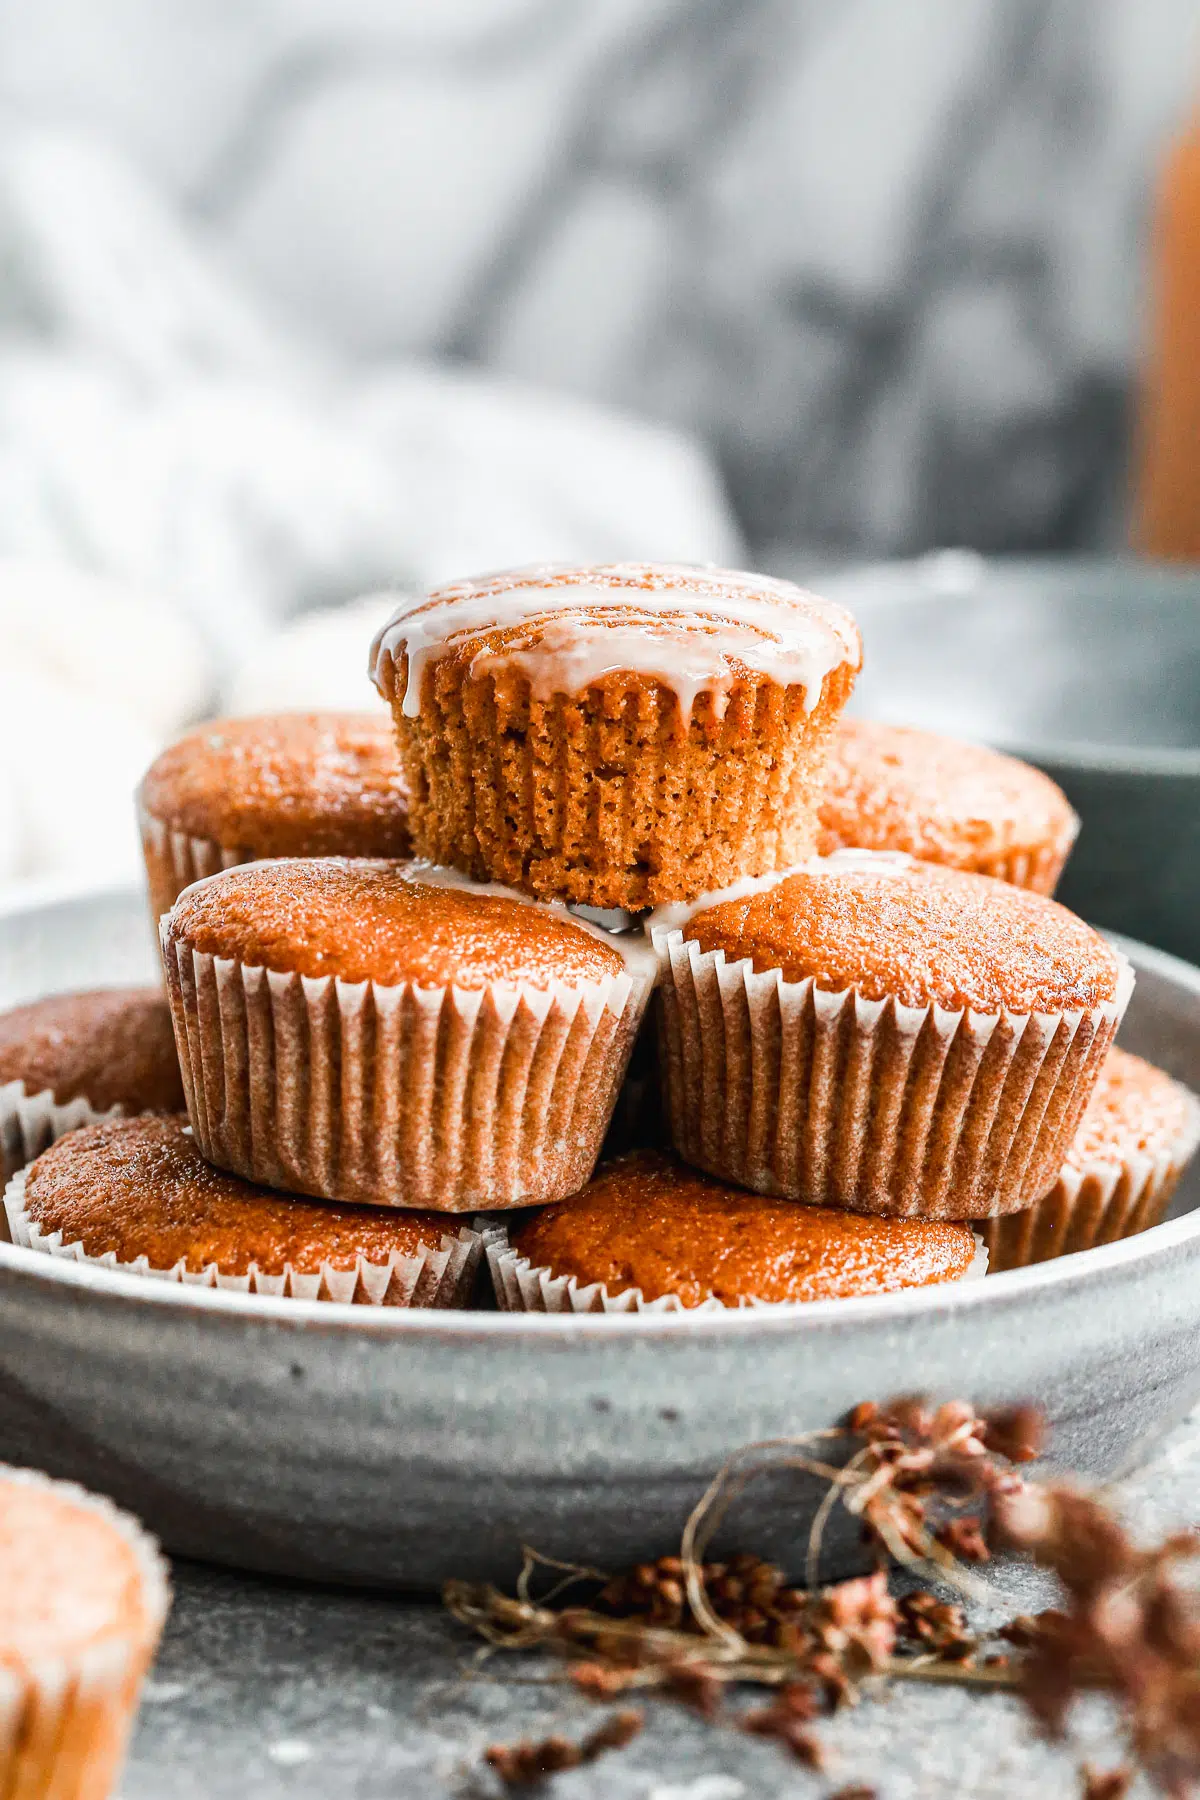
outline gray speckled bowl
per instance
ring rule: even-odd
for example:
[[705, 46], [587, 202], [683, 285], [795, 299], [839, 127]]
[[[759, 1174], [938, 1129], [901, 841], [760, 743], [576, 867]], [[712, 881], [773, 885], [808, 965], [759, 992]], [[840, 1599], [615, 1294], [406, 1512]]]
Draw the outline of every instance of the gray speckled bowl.
[[[1172, 1219], [1137, 1239], [977, 1283], [754, 1315], [542, 1317], [373, 1310], [200, 1291], [82, 1268], [0, 1244], [0, 1453], [105, 1490], [144, 1518], [172, 1550], [257, 1569], [356, 1582], [432, 1587], [449, 1575], [511, 1574], [523, 1541], [554, 1555], [612, 1566], [675, 1546], [686, 1513], [723, 1457], [748, 1440], [831, 1425], [857, 1400], [916, 1390], [995, 1403], [1032, 1398], [1048, 1409], [1057, 1459], [1106, 1475], [1140, 1455], [1200, 1395], [1200, 1181], [1194, 1171], [1180, 1186]], [[57, 988], [145, 978], [153, 967], [141, 896], [131, 892], [51, 898], [0, 913], [0, 1004]], [[1200, 1088], [1200, 970], [1129, 944], [1139, 979], [1121, 1040]], [[730, 1519], [730, 1535], [794, 1562], [814, 1495], [780, 1474]]]

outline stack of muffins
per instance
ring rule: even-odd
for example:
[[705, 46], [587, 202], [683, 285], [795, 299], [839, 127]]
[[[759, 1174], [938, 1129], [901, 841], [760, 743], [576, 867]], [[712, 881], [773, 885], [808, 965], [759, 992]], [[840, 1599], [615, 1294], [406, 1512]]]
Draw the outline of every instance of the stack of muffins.
[[[396, 1305], [471, 1306], [486, 1262], [500, 1307], [530, 1310], [677, 1310], [841, 1298], [969, 1278], [1118, 1237], [1155, 1223], [1200, 1135], [1200, 1106], [1166, 1075], [1112, 1047], [1133, 979], [1120, 952], [1050, 898], [1078, 824], [1055, 785], [1015, 760], [927, 735], [843, 720], [862, 652], [851, 615], [785, 582], [704, 567], [534, 567], [458, 584], [402, 604], [371, 649], [371, 673], [393, 716], [321, 715], [221, 722], [184, 737], [148, 771], [138, 802], [177, 1059], [153, 995], [90, 997], [44, 1003], [0, 1023], [0, 1133], [11, 1172], [5, 1204], [13, 1239], [37, 1251], [258, 1293]], [[637, 1047], [627, 1098], [654, 1076], [662, 1107], [635, 1109], [642, 1142], [616, 1156], [611, 1125]], [[126, 1018], [121, 1059], [100, 1034]]]

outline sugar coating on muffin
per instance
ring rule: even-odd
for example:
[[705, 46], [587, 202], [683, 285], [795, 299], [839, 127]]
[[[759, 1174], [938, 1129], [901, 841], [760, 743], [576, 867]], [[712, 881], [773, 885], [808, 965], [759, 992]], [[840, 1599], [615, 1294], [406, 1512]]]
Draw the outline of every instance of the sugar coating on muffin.
[[164, 925], [168, 944], [182, 941], [203, 953], [300, 975], [433, 988], [452, 985], [469, 990], [498, 983], [542, 987], [606, 980], [625, 971], [625, 959], [599, 931], [587, 928], [562, 911], [491, 893], [421, 880], [420, 866], [382, 860], [325, 858], [254, 863], [236, 867], [184, 890]]
[[816, 812], [830, 731], [851, 690], [862, 653], [858, 632], [850, 614], [783, 581], [715, 569], [625, 564], [522, 569], [459, 584], [403, 603], [372, 647], [371, 671], [392, 708], [409, 788], [412, 837], [422, 856], [550, 898], [629, 910], [691, 897], [750, 873], [776, 869], [811, 853], [816, 844]]
[[390, 720], [386, 714], [321, 712], [217, 720], [188, 733], [160, 755], [144, 778], [139, 797], [143, 810], [172, 830], [256, 857], [332, 855], [404, 856], [410, 852], [405, 790]]
[[805, 689], [809, 711], [816, 705], [825, 679], [840, 665], [860, 666], [862, 642], [850, 613], [785, 581], [742, 572], [673, 565], [610, 564], [577, 567], [549, 565], [518, 569], [457, 583], [402, 602], [371, 646], [371, 673], [387, 698], [399, 698], [406, 717], [420, 713], [426, 669], [444, 655], [465, 659], [472, 674], [503, 668], [521, 671], [535, 699], [582, 692], [615, 676], [670, 689], [677, 700], [680, 726], [687, 727], [699, 694], [718, 696], [713, 711], [719, 717], [732, 684], [762, 678]]
[[20, 1081], [30, 1095], [49, 1091], [58, 1104], [82, 1097], [98, 1112], [119, 1104], [129, 1111], [171, 1112], [183, 1107], [183, 1091], [169, 1008], [159, 988], [125, 987], [60, 994], [0, 1013], [0, 1085]]
[[139, 1642], [159, 1629], [162, 1608], [157, 1594], [148, 1593], [144, 1559], [101, 1508], [85, 1505], [60, 1485], [46, 1481], [16, 1479], [0, 1471], [0, 1665], [35, 1663], [41, 1659], [70, 1659], [113, 1638]]
[[61, 1233], [63, 1243], [80, 1243], [88, 1258], [113, 1254], [122, 1263], [145, 1256], [153, 1269], [171, 1269], [181, 1261], [195, 1273], [215, 1264], [222, 1274], [244, 1275], [253, 1267], [266, 1274], [281, 1274], [288, 1265], [301, 1274], [318, 1274], [326, 1263], [335, 1269], [354, 1269], [360, 1257], [376, 1265], [439, 1247], [448, 1225], [441, 1214], [328, 1204], [282, 1195], [212, 1167], [201, 1155], [183, 1116], [113, 1120], [80, 1130], [60, 1140], [33, 1163], [25, 1177], [23, 1211], [45, 1236]]
[[1111, 1048], [1066, 1159], [1066, 1167], [1082, 1171], [1097, 1163], [1121, 1163], [1133, 1155], [1155, 1156], [1200, 1133], [1200, 1106], [1192, 1093], [1154, 1065], [1117, 1047]]
[[995, 879], [909, 859], [853, 852], [816, 862], [752, 893], [701, 907], [683, 926], [683, 935], [706, 952], [721, 950], [729, 961], [749, 958], [757, 972], [779, 969], [787, 981], [813, 980], [819, 990], [837, 993], [853, 988], [866, 1000], [893, 999], [908, 1006], [1020, 1013], [1094, 1008], [1117, 999], [1125, 965], [1097, 932], [1053, 900]]
[[687, 1307], [698, 1307], [711, 1297], [730, 1307], [752, 1299], [762, 1302], [801, 1302], [886, 1292], [962, 1279], [975, 1261], [976, 1242], [968, 1226], [942, 1221], [885, 1219], [799, 1205], [726, 1187], [657, 1152], [642, 1152], [606, 1166], [580, 1195], [535, 1214], [510, 1235], [514, 1251], [558, 1277], [574, 1276], [581, 1287], [601, 1282], [611, 1294], [637, 1287], [648, 1302], [673, 1294]]
[[832, 739], [820, 815], [822, 855], [844, 848], [902, 851], [932, 862], [1009, 879], [1051, 893], [1078, 829], [1078, 819], [1062, 791], [1049, 777], [1017, 759], [984, 747], [909, 728], [843, 717]]

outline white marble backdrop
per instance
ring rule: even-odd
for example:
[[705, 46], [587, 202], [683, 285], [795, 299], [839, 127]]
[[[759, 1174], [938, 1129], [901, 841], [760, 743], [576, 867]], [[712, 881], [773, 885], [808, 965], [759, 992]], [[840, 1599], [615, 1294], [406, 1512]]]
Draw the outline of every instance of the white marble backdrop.
[[373, 608], [310, 613], [384, 581], [418, 582], [536, 556], [738, 558], [788, 552], [879, 554], [948, 543], [1018, 549], [1119, 541], [1130, 391], [1146, 270], [1147, 193], [1164, 144], [1200, 86], [1200, 11], [1195, 0], [35, 0], [0, 0], [0, 883], [25, 874], [106, 873], [133, 865], [128, 791], [152, 749], [200, 706], [370, 702], [362, 668]]
[[212, 234], [251, 283], [328, 342], [358, 355], [452, 354], [694, 428], [713, 444], [751, 537], [888, 551], [950, 541], [1023, 547], [1103, 540], [1117, 535], [1129, 378], [1137, 343], [1148, 178], [1166, 134], [1200, 84], [1200, 9], [1190, 0], [403, 0], [44, 0], [0, 9], [0, 97], [28, 116], [80, 124], [121, 146]]

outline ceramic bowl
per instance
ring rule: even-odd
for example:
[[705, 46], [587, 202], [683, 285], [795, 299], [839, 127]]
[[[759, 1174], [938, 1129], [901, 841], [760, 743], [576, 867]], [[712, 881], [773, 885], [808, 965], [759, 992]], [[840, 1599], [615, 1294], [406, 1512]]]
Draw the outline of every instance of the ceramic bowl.
[[[980, 1283], [754, 1313], [575, 1317], [395, 1312], [195, 1290], [60, 1262], [0, 1244], [0, 1439], [6, 1460], [29, 1463], [104, 1491], [141, 1516], [172, 1550], [244, 1567], [363, 1584], [433, 1588], [449, 1575], [511, 1577], [524, 1542], [551, 1555], [611, 1567], [676, 1547], [685, 1516], [722, 1459], [748, 1441], [830, 1427], [858, 1400], [915, 1391], [991, 1404], [1033, 1400], [1047, 1409], [1056, 1459], [1105, 1476], [1142, 1456], [1200, 1393], [1200, 1189], [1194, 1172], [1180, 1186], [1172, 1219], [1135, 1239]], [[56, 988], [146, 978], [155, 967], [140, 893], [44, 897], [0, 912], [0, 1004]], [[1128, 943], [1139, 978], [1121, 1040], [1200, 1088], [1200, 970]], [[812, 1488], [780, 1474], [730, 1517], [729, 1537], [798, 1565], [814, 1501]], [[848, 1545], [835, 1540], [830, 1568], [844, 1563]]]

